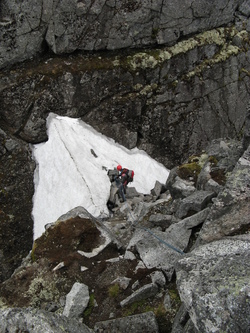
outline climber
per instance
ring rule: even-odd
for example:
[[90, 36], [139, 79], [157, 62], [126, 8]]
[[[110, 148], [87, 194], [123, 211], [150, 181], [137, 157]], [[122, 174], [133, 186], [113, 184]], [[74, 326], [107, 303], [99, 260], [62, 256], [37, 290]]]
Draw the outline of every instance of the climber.
[[128, 185], [131, 182], [133, 182], [134, 172], [133, 170], [130, 170], [126, 168], [122, 168], [122, 166], [118, 164], [117, 169], [119, 173], [118, 176], [116, 180], [117, 186], [118, 187], [120, 196], [123, 202], [126, 201], [126, 196], [125, 198], [127, 184]]
[[116, 198], [118, 193], [118, 196], [122, 202], [126, 201], [125, 193], [126, 195], [126, 188], [128, 184], [129, 183], [133, 181], [134, 173], [134, 171], [126, 168], [122, 168], [122, 167], [123, 166], [119, 165], [113, 170], [109, 170], [108, 173], [109, 178], [111, 182], [110, 196], [107, 204], [110, 211], [111, 210], [116, 206], [117, 199]]

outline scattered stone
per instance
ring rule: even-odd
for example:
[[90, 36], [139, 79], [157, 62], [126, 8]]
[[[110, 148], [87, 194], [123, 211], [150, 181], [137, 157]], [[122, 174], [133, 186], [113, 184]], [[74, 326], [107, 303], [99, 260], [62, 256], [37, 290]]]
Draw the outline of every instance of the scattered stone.
[[188, 244], [191, 233], [191, 231], [183, 227], [183, 224], [179, 223], [172, 225], [164, 232], [154, 229], [149, 232], [146, 230], [141, 230], [137, 233], [136, 231], [134, 235], [134, 240], [132, 237], [131, 244], [135, 243], [135, 247], [141, 258], [145, 266], [149, 269], [153, 268], [160, 269], [165, 273], [170, 281], [172, 277], [174, 272], [174, 266], [176, 262], [182, 255], [180, 252], [186, 248]]
[[181, 223], [184, 224], [184, 225], [186, 229], [190, 229], [199, 225], [205, 221], [209, 213], [210, 209], [211, 208], [206, 208], [201, 211], [193, 215], [182, 220]]
[[144, 285], [144, 286], [138, 289], [132, 294], [128, 297], [122, 301], [120, 303], [121, 307], [123, 307], [133, 303], [137, 301], [140, 301], [156, 295], [158, 291], [158, 286], [157, 288], [156, 284], [151, 283], [151, 284]]
[[171, 224], [173, 216], [171, 215], [158, 214], [154, 214], [149, 217], [149, 223], [150, 221], [153, 225], [154, 226], [160, 226], [160, 227], [165, 229], [169, 227]]
[[198, 212], [204, 209], [215, 195], [215, 193], [213, 192], [200, 190], [195, 192], [182, 200], [180, 205], [176, 213], [176, 217], [182, 218], [186, 216], [189, 212], [189, 211], [193, 211]]
[[126, 190], [126, 199], [129, 199], [139, 197], [141, 194], [138, 192], [137, 191], [135, 188], [135, 187], [128, 186]]
[[64, 316], [72, 318], [79, 318], [88, 305], [89, 299], [89, 291], [88, 286], [85, 285], [81, 283], [76, 282], [73, 286], [70, 292], [67, 294], [66, 299], [66, 304], [63, 313]]
[[166, 283], [166, 281], [165, 277], [163, 273], [159, 271], [154, 271], [156, 272], [151, 273], [151, 276], [150, 274], [152, 281], [152, 283], [158, 285], [159, 287], [163, 287]]
[[159, 197], [161, 193], [163, 188], [163, 184], [162, 184], [158, 181], [157, 180], [153, 189], [151, 191], [152, 196], [157, 197], [155, 198], [159, 198]]
[[114, 320], [110, 320], [96, 323], [94, 330], [97, 333], [116, 333], [120, 332], [125, 333], [159, 333], [158, 326], [154, 313], [151, 311], [144, 313], [135, 315], [122, 318], [118, 318]]
[[116, 278], [113, 282], [112, 280], [111, 284], [117, 284], [124, 290], [128, 288], [126, 287], [128, 287], [131, 280], [131, 278], [123, 277], [120, 277]]
[[124, 259], [129, 260], [135, 260], [136, 258], [136, 257], [133, 253], [133, 252], [127, 250], [125, 253], [124, 258]]
[[53, 268], [53, 271], [55, 271], [59, 269], [64, 267], [65, 266], [64, 262], [60, 262], [57, 266]]
[[218, 184], [217, 182], [212, 179], [209, 179], [205, 185], [204, 188], [205, 191], [208, 191], [216, 193], [217, 196], [219, 193], [223, 188], [223, 186]]
[[180, 198], [184, 198], [192, 194], [196, 189], [193, 181], [184, 180], [177, 176], [175, 179], [174, 183], [172, 184], [171, 193], [172, 197], [175, 199]]
[[167, 290], [164, 297], [164, 299], [163, 303], [166, 310], [170, 309], [172, 305], [171, 302], [171, 298]]

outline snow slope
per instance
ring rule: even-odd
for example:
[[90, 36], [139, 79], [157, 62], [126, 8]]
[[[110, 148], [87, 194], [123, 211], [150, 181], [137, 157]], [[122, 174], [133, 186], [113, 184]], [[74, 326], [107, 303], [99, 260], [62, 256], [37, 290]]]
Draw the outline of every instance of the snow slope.
[[37, 165], [34, 176], [35, 190], [33, 201], [34, 239], [39, 238], [44, 231], [44, 226], [48, 223], [55, 222], [59, 217], [75, 207], [79, 206], [83, 207], [96, 217], [103, 217], [108, 216], [108, 210], [106, 204], [109, 197], [110, 187], [110, 183], [107, 173], [107, 169], [112, 169], [119, 164], [130, 169], [133, 169], [135, 173], [134, 181], [131, 186], [135, 187], [139, 193], [149, 194], [157, 179], [161, 184], [166, 182], [169, 172], [164, 166], [150, 157], [143, 151], [136, 148], [130, 150], [118, 144], [113, 140], [101, 134], [79, 119], [58, 116], [52, 112], [47, 119], [48, 137], [48, 141], [44, 143], [38, 144], [33, 146], [33, 155]]

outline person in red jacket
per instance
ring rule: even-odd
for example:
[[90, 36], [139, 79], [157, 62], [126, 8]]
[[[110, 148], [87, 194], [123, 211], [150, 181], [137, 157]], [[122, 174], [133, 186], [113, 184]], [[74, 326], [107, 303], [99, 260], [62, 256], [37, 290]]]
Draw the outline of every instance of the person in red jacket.
[[119, 173], [116, 180], [117, 186], [119, 190], [120, 195], [124, 203], [125, 200], [126, 202], [126, 198], [125, 196], [126, 192], [126, 188], [128, 184], [128, 183], [133, 182], [134, 175], [134, 171], [126, 168], [122, 168], [122, 166], [118, 164], [117, 169]]

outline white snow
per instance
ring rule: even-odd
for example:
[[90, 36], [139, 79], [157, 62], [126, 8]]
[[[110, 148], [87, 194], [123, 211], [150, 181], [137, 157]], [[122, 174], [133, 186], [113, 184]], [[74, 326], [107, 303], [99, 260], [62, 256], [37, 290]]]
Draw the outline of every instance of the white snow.
[[136, 148], [130, 150], [120, 145], [113, 140], [101, 134], [79, 119], [64, 117], [51, 113], [47, 119], [48, 137], [48, 141], [44, 143], [38, 144], [33, 146], [33, 154], [37, 165], [34, 176], [35, 190], [33, 201], [34, 239], [40, 237], [44, 231], [44, 226], [49, 223], [54, 222], [61, 216], [77, 206], [82, 206], [95, 217], [107, 217], [109, 213], [106, 205], [109, 197], [110, 189], [110, 183], [107, 173], [107, 169], [113, 169], [119, 164], [127, 168], [134, 170], [135, 174], [133, 183], [128, 186], [134, 186], [139, 193], [149, 194], [154, 187], [157, 180], [163, 184], [166, 182], [169, 172], [164, 166], [153, 159], [143, 151]]

